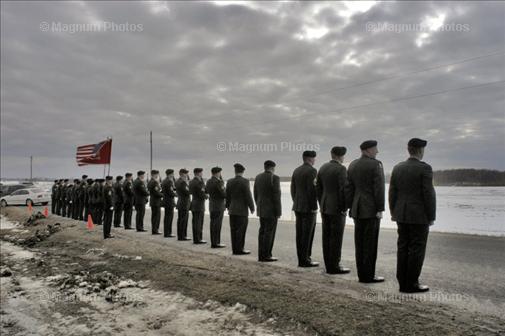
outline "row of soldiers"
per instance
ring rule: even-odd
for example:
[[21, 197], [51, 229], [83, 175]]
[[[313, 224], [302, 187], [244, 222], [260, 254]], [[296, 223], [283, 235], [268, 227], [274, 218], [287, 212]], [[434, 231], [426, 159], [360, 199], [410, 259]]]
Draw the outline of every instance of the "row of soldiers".
[[[224, 211], [228, 209], [233, 255], [250, 254], [244, 247], [249, 213], [257, 212], [260, 222], [258, 242], [258, 260], [264, 262], [276, 261], [272, 254], [277, 222], [281, 215], [281, 200], [280, 177], [274, 174], [276, 164], [268, 159], [264, 164], [264, 172], [256, 176], [252, 193], [249, 180], [243, 177], [245, 167], [239, 163], [234, 164], [235, 176], [225, 183], [221, 175], [221, 168], [215, 166], [211, 171], [212, 177], [204, 183], [202, 167], [193, 169], [194, 178], [189, 180], [188, 170], [182, 168], [176, 181], [172, 169], [165, 170], [166, 177], [162, 182], [157, 170], [151, 170], [151, 178], [146, 185], [144, 171], [137, 172], [137, 178], [133, 182], [131, 173], [125, 174], [125, 183], [122, 176], [117, 176], [115, 184], [111, 176], [93, 181], [85, 176], [71, 184], [66, 180], [58, 180], [53, 187], [53, 213], [82, 220], [88, 213], [96, 224], [104, 223], [104, 238], [112, 238], [110, 226], [121, 227], [121, 215], [126, 230], [131, 229], [132, 207], [136, 209], [136, 231], [145, 233], [143, 221], [147, 202], [151, 208], [151, 234], [160, 235], [161, 207], [165, 209], [163, 224], [165, 238], [176, 237], [171, 233], [175, 207], [178, 211], [177, 226], [177, 240], [192, 240], [187, 235], [189, 210], [192, 214], [193, 244], [205, 244], [202, 235], [206, 200], [209, 199], [211, 248], [222, 248], [220, 237]], [[332, 148], [330, 161], [322, 165], [318, 172], [314, 167], [316, 151], [304, 151], [302, 157], [303, 163], [293, 171], [291, 183], [291, 194], [296, 220], [296, 244], [299, 267], [315, 267], [320, 264], [311, 259], [317, 211], [321, 211], [323, 239], [323, 255], [327, 274], [345, 274], [351, 271], [340, 263], [343, 236], [347, 211], [354, 221], [355, 257], [359, 281], [365, 283], [383, 282], [385, 278], [375, 275], [379, 229], [385, 206], [385, 182], [382, 164], [377, 158], [377, 140], [366, 140], [360, 146], [362, 156], [351, 163], [348, 169], [343, 165], [346, 148], [338, 146]], [[410, 293], [427, 291], [428, 287], [418, 283], [423, 263], [429, 229], [435, 219], [436, 203], [431, 166], [422, 161], [427, 141], [413, 137], [408, 143], [409, 159], [395, 166], [392, 173], [389, 192], [389, 202], [392, 218], [398, 225], [397, 278], [401, 291]]]

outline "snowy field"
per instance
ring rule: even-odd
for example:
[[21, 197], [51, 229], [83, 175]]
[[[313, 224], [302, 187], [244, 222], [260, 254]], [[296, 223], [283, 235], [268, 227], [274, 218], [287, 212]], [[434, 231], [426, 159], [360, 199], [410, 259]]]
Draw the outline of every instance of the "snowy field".
[[[444, 187], [436, 187], [437, 199], [437, 219], [433, 227], [431, 231], [461, 233], [485, 235], [500, 236], [505, 236], [505, 187]], [[290, 195], [290, 182], [281, 182], [283, 214], [281, 220], [295, 220], [294, 213], [291, 211], [292, 203]], [[381, 223], [382, 227], [391, 228], [396, 228], [396, 224], [390, 220], [390, 214], [386, 203], [386, 212]], [[37, 184], [44, 188], [50, 190], [52, 182], [41, 182]], [[352, 225], [352, 219], [348, 218], [347, 224]], [[318, 223], [322, 222], [318, 214]], [[389, 185], [386, 185], [386, 194], [389, 187]]]

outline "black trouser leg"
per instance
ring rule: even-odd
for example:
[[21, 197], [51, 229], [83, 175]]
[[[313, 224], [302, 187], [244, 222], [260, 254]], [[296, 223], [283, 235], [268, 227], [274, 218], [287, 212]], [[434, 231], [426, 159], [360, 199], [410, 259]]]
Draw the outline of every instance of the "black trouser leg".
[[322, 214], [322, 232], [323, 254], [326, 270], [327, 272], [336, 271], [340, 266], [341, 253], [344, 229], [345, 227], [345, 216], [341, 215], [336, 215]]
[[315, 230], [316, 213], [306, 213], [296, 212], [296, 231], [297, 253], [299, 264], [306, 264], [311, 262], [311, 255], [313, 239]]
[[133, 206], [129, 204], [125, 204], [124, 207], [124, 218], [123, 216], [124, 228], [126, 229], [130, 229], [131, 227], [131, 223], [133, 208]]
[[178, 210], [177, 229], [177, 235], [179, 240], [183, 239], [187, 237], [187, 233], [188, 215], [188, 210], [184, 209], [180, 209]]
[[242, 252], [244, 249], [245, 236], [247, 228], [248, 221], [248, 217], [244, 216], [230, 215], [230, 227], [232, 247], [232, 252], [235, 254]]
[[210, 228], [211, 246], [216, 246], [220, 244], [220, 237], [222, 225], [224, 211], [212, 211], [210, 214]]
[[114, 227], [120, 227], [121, 225], [121, 219], [123, 210], [123, 206], [122, 203], [117, 203], [119, 204], [115, 204], [114, 209], [114, 217], [113, 221]]
[[103, 229], [104, 239], [110, 236], [112, 223], [113, 211], [109, 209], [106, 209], [104, 212], [104, 220]]
[[260, 261], [266, 259], [271, 258], [277, 223], [277, 218], [273, 217], [272, 218], [260, 217], [260, 225], [258, 239], [258, 258]]
[[89, 209], [89, 205], [84, 205], [83, 216], [83, 221], [87, 222], [88, 218], [88, 216], [90, 213]]
[[53, 214], [55, 213], [56, 205], [55, 200], [53, 197], [51, 200], [51, 213]]
[[174, 208], [173, 206], [167, 205], [164, 209], [164, 237], [169, 237], [172, 233], [172, 225], [174, 214]]
[[137, 205], [136, 203], [135, 207], [136, 213], [136, 229], [137, 231], [144, 230], [144, 226], [143, 222], [145, 214], [145, 205], [143, 204]]
[[192, 222], [193, 238], [194, 244], [203, 240], [203, 228], [204, 212], [202, 211], [192, 211]]
[[359, 280], [367, 281], [373, 279], [375, 275], [375, 270], [377, 254], [380, 220], [375, 218], [370, 219], [355, 219], [355, 235], [356, 257], [356, 262]]
[[160, 222], [161, 212], [161, 207], [159, 206], [151, 206], [151, 230], [152, 234], [158, 233], [159, 231]]
[[63, 201], [61, 205], [61, 215], [62, 217], [66, 217], [66, 209], [67, 207], [66, 202]]
[[99, 204], [96, 209], [97, 219], [97, 223], [98, 225], [102, 225], [103, 224], [104, 212], [104, 208], [103, 204]]
[[397, 268], [397, 279], [401, 288], [408, 288], [413, 286], [418, 283], [418, 279], [421, 273], [425, 255], [427, 239], [429, 232], [429, 225], [425, 224], [414, 224], [398, 223], [398, 237]]

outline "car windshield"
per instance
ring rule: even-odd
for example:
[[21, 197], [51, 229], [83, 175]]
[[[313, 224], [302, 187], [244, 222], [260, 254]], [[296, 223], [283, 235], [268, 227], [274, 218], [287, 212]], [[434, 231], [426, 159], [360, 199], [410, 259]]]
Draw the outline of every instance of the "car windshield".
[[42, 193], [45, 192], [41, 189], [31, 189], [29, 190], [33, 193]]

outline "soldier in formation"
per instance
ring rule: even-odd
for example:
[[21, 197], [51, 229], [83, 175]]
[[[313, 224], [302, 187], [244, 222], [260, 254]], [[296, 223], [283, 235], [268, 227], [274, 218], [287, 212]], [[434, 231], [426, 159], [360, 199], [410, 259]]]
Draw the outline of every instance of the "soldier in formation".
[[174, 171], [173, 169], [168, 169], [165, 171], [166, 177], [161, 184], [163, 196], [163, 200], [162, 204], [164, 208], [163, 233], [165, 238], [172, 238], [176, 236], [172, 234], [172, 226], [174, 214], [175, 198], [177, 195], [175, 188]]
[[206, 190], [209, 196], [210, 227], [211, 248], [222, 248], [226, 247], [221, 241], [220, 237], [225, 207], [226, 191], [225, 184], [221, 175], [222, 168], [218, 167], [213, 167], [211, 170], [212, 177], [206, 182]]
[[194, 168], [194, 178], [190, 181], [189, 186], [189, 192], [192, 197], [190, 208], [192, 213], [192, 220], [193, 242], [195, 244], [204, 244], [207, 242], [203, 238], [203, 229], [205, 209], [205, 202], [208, 197], [206, 193], [205, 186], [202, 176], [203, 172], [203, 168]]
[[163, 196], [161, 187], [159, 179], [159, 170], [151, 170], [151, 178], [148, 184], [147, 188], [150, 196], [149, 200], [149, 204], [151, 209], [151, 231], [153, 235], [158, 235], [162, 234], [159, 231], [161, 216], [161, 205]]

